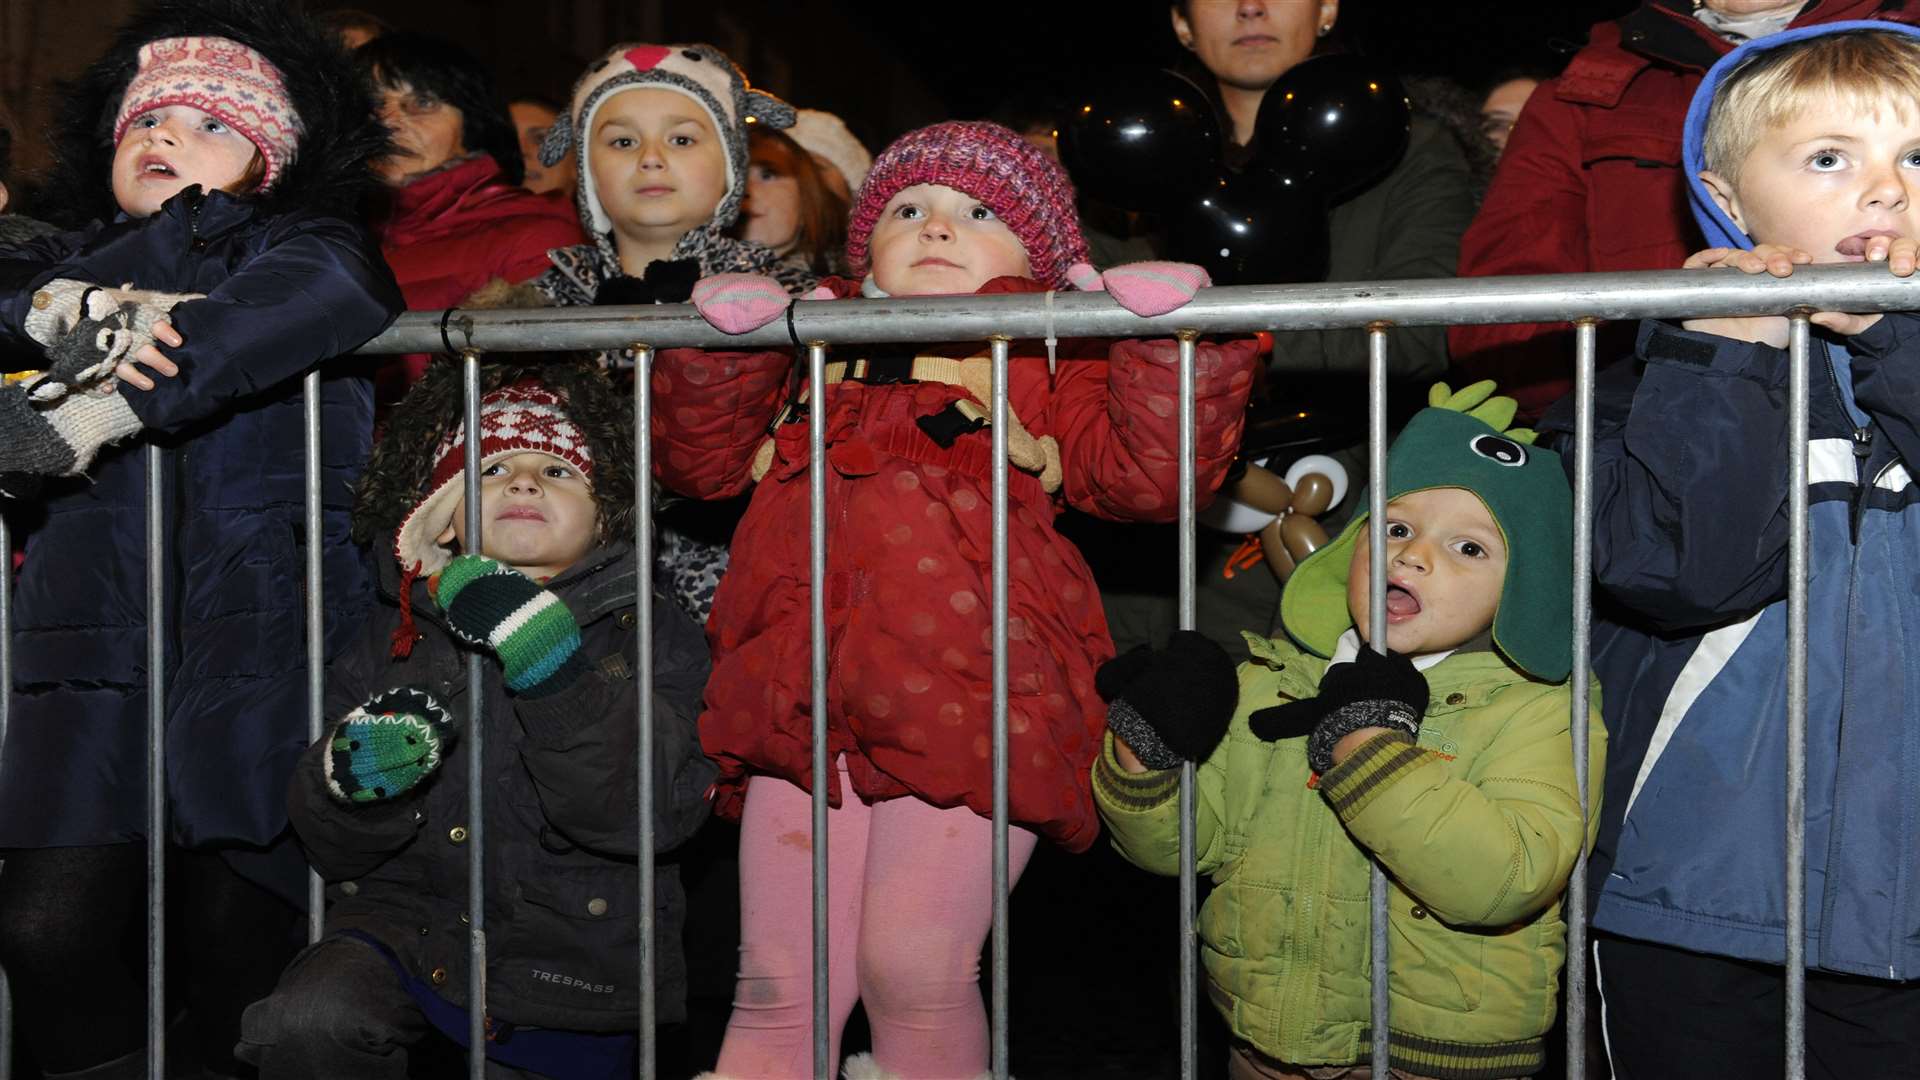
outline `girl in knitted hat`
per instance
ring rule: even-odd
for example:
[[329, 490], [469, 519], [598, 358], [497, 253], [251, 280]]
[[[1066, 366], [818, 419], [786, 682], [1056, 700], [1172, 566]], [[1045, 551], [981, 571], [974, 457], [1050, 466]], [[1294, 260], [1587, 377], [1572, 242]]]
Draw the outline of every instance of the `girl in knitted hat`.
[[[14, 605], [12, 708], [0, 778], [0, 963], [11, 980], [20, 1033], [49, 1074], [144, 1075], [144, 991], [142, 938], [148, 693], [164, 677], [167, 838], [177, 844], [166, 894], [182, 935], [167, 952], [173, 1008], [188, 1014], [169, 1056], [231, 1074], [240, 1009], [267, 991], [300, 940], [307, 868], [289, 834], [283, 789], [307, 737], [303, 569], [308, 544], [323, 545], [325, 652], [344, 646], [371, 598], [364, 557], [346, 542], [346, 492], [370, 448], [371, 398], [358, 364], [331, 364], [381, 330], [402, 307], [397, 288], [353, 217], [386, 139], [349, 61], [333, 38], [281, 5], [237, 0], [176, 0], [144, 6], [67, 96], [57, 172], [40, 207], [73, 230], [25, 243], [0, 260], [0, 348], [37, 352], [45, 377], [0, 388], [0, 467], [59, 476], [46, 485], [42, 519], [28, 538]], [[302, 373], [320, 369], [322, 534], [308, 536], [304, 521]], [[166, 543], [162, 607], [148, 610], [147, 507], [157, 506]], [[157, 620], [166, 645], [164, 670], [146, 665], [149, 624]], [[160, 450], [158, 489], [147, 482], [148, 446]]]
[[[465, 448], [459, 364], [435, 364], [393, 414], [359, 490], [355, 534], [380, 550], [381, 607], [328, 675], [329, 733], [309, 748], [287, 792], [295, 827], [313, 863], [331, 883], [328, 931], [244, 1017], [242, 1055], [273, 1080], [406, 1077], [410, 1058], [440, 1034], [464, 1041], [468, 1029], [468, 797], [473, 783], [487, 782], [488, 913], [488, 963], [489, 1059], [527, 1074], [581, 1080], [632, 1076], [640, 881], [636, 871], [637, 633], [633, 519], [632, 434], [626, 405], [596, 365], [575, 362], [487, 370], [479, 420], [482, 530], [477, 542], [464, 523]], [[708, 663], [698, 630], [669, 600], [653, 599], [655, 848], [674, 849], [705, 820], [713, 767], [699, 750], [693, 721]], [[679, 938], [686, 905], [675, 865], [655, 868], [655, 949], [659, 1021], [684, 1019], [685, 967]], [[477, 719], [465, 691], [467, 654], [475, 647], [487, 656], [484, 708]], [[455, 742], [478, 722], [486, 732], [487, 777], [476, 779]]]
[[[849, 1063], [849, 1074], [965, 1078], [985, 1069], [989, 1048], [976, 964], [991, 916], [991, 514], [989, 357], [979, 341], [944, 347], [850, 346], [828, 369], [828, 386], [790, 392], [794, 359], [788, 352], [663, 352], [653, 373], [662, 481], [700, 499], [730, 496], [758, 481], [707, 627], [715, 664], [701, 719], [702, 745], [720, 764], [716, 813], [742, 819], [742, 950], [736, 1009], [715, 1074], [724, 1078], [800, 1076], [810, 1067], [811, 967], [808, 905], [810, 788], [829, 788], [830, 1010], [835, 1041], [856, 1000], [864, 1000], [875, 1050]], [[1113, 648], [1086, 563], [1052, 523], [1065, 506], [1116, 519], [1166, 521], [1178, 514], [1177, 344], [1166, 340], [1062, 341], [1055, 364], [1037, 342], [1015, 343], [1009, 391], [1009, 726], [1010, 870], [1017, 877], [1041, 837], [1081, 852], [1099, 831], [1087, 775], [1105, 722], [1092, 675]], [[829, 282], [820, 296], [1020, 293], [1103, 286], [1136, 314], [1162, 314], [1184, 304], [1206, 280], [1199, 267], [1156, 263], [1097, 274], [1088, 266], [1069, 181], [1054, 161], [1000, 125], [948, 122], [905, 135], [876, 159], [854, 204], [847, 255], [859, 282]], [[835, 766], [827, 777], [811, 776], [807, 394], [827, 394], [829, 740]], [[1200, 344], [1197, 356], [1197, 479], [1203, 499], [1218, 485], [1236, 449], [1255, 356], [1253, 341]], [[777, 318], [788, 302], [776, 281], [726, 274], [697, 285], [694, 302], [713, 325], [735, 334]]]

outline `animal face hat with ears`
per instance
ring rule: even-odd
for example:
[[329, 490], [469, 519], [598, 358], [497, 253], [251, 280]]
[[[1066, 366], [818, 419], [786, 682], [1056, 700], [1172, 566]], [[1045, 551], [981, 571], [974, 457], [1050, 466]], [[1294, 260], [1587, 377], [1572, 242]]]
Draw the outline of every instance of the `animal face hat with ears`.
[[744, 195], [748, 158], [747, 121], [751, 120], [775, 128], [789, 128], [796, 118], [792, 107], [772, 96], [750, 88], [742, 71], [722, 52], [705, 44], [671, 45], [622, 44], [614, 47], [586, 70], [574, 87], [567, 115], [555, 123], [541, 147], [542, 164], [557, 165], [571, 152], [580, 178], [576, 196], [580, 218], [589, 235], [604, 247], [613, 226], [598, 198], [588, 157], [595, 114], [606, 101], [622, 91], [659, 88], [684, 94], [702, 107], [726, 147], [727, 189], [711, 220], [722, 229], [735, 221]]

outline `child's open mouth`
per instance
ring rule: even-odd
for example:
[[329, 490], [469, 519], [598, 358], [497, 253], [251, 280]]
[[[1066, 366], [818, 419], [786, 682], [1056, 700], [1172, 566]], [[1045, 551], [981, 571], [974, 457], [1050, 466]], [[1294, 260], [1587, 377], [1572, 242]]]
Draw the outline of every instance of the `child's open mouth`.
[[1395, 623], [1405, 621], [1420, 613], [1422, 606], [1416, 594], [1404, 586], [1389, 582], [1386, 593], [1386, 606], [1389, 623]]
[[167, 161], [156, 157], [148, 156], [140, 160], [140, 172], [142, 176], [155, 176], [172, 177], [177, 175], [175, 171]]

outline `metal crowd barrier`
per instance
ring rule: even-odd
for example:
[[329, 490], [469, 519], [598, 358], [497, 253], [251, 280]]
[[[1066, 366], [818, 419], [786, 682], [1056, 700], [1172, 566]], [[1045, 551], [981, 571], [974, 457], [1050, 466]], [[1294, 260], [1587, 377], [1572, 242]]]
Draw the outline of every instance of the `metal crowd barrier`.
[[[1195, 615], [1194, 354], [1200, 333], [1362, 328], [1368, 335], [1369, 468], [1376, 480], [1386, 469], [1387, 350], [1395, 328], [1465, 324], [1571, 321], [1576, 332], [1574, 653], [1585, 657], [1590, 636], [1592, 392], [1597, 321], [1723, 315], [1787, 315], [1791, 318], [1789, 608], [1787, 849], [1786, 1076], [1804, 1078], [1804, 820], [1806, 671], [1808, 314], [1816, 310], [1875, 311], [1920, 309], [1920, 279], [1896, 279], [1880, 266], [1800, 268], [1789, 280], [1730, 273], [1663, 272], [1211, 288], [1170, 316], [1141, 320], [1100, 294], [907, 298], [797, 305], [792, 319], [738, 337], [718, 334], [686, 306], [410, 313], [360, 351], [363, 355], [447, 351], [463, 357], [468, 431], [474, 430], [480, 400], [479, 357], [486, 352], [631, 349], [636, 359], [634, 408], [638, 433], [651, 429], [650, 370], [658, 347], [804, 346], [810, 376], [820, 386], [829, 343], [983, 341], [992, 359], [993, 857], [991, 1068], [996, 1080], [1008, 1077], [1007, 520], [1006, 381], [1010, 340], [1049, 337], [1173, 336], [1179, 341], [1179, 627], [1191, 630]], [[164, 1059], [164, 723], [163, 574], [166, 541], [157, 497], [149, 504], [150, 642], [148, 1067], [159, 1078]], [[814, 776], [827, 776], [826, 713], [824, 395], [810, 395]], [[642, 693], [639, 708], [640, 956], [640, 1078], [656, 1077], [653, 972], [651, 699]], [[1179, 1076], [1194, 1080], [1197, 1068], [1193, 765], [1182, 768], [1179, 801], [1182, 862], [1176, 932], [1180, 942]], [[322, 731], [318, 374], [305, 377], [307, 440], [309, 734]], [[1587, 962], [1584, 854], [1576, 865], [1567, 895], [1567, 1076], [1585, 1078]], [[828, 1060], [825, 785], [813, 791], [814, 1073], [832, 1077], [838, 1064]], [[475, 783], [469, 810], [471, 1003], [485, 1002], [484, 785]], [[1387, 1075], [1388, 1006], [1385, 878], [1375, 865], [1372, 890], [1373, 1070]], [[1588, 669], [1575, 663], [1570, 714], [1573, 759], [1584, 812], [1587, 788]], [[637, 438], [636, 547], [643, 564], [652, 558], [651, 445]], [[643, 574], [638, 588], [639, 680], [652, 682], [650, 581]], [[478, 441], [468, 440], [466, 470], [467, 530], [477, 546], [479, 533]], [[1385, 625], [1384, 534], [1371, 533], [1373, 625]], [[9, 575], [0, 575], [0, 683], [11, 687], [7, 611]], [[0, 1080], [8, 1080], [12, 1036], [0, 977]], [[484, 727], [476, 714], [467, 727], [469, 765], [479, 776]], [[470, 701], [479, 709], [483, 659], [476, 654], [468, 667]], [[310, 936], [321, 934], [320, 882], [311, 882]], [[474, 1007], [470, 1045], [484, 1045], [483, 1009]], [[150, 493], [160, 490], [159, 453], [148, 450]], [[1383, 518], [1385, 484], [1373, 482], [1370, 514]], [[484, 1057], [470, 1054], [470, 1077], [482, 1080]], [[4, 752], [6, 698], [0, 695], [0, 752]], [[1272, 364], [1282, 377], [1291, 367], [1283, 348]]]

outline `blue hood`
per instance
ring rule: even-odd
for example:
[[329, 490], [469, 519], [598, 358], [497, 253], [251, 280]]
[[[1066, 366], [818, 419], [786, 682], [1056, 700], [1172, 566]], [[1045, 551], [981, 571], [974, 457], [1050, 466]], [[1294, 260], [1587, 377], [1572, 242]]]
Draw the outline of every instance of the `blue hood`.
[[1721, 82], [1756, 53], [1812, 37], [1863, 30], [1903, 33], [1920, 37], [1920, 28], [1882, 20], [1849, 20], [1791, 29], [1749, 41], [1721, 58], [1707, 73], [1694, 95], [1686, 117], [1683, 136], [1683, 166], [1686, 171], [1691, 209], [1709, 246], [1751, 248], [1754, 242], [1720, 208], [1698, 174], [1705, 169], [1703, 143], [1709, 111], [1715, 94]]

